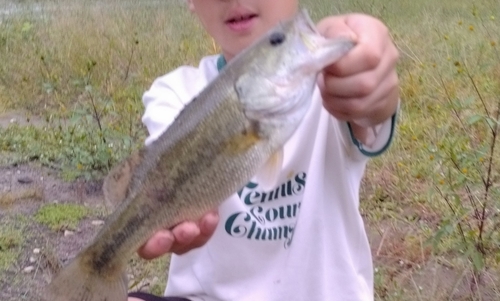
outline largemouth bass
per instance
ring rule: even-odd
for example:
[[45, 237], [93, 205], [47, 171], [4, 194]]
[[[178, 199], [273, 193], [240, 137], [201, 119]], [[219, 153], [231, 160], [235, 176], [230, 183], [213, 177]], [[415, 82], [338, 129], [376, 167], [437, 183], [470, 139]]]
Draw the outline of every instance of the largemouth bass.
[[[127, 297], [127, 280], [125, 274], [128, 259], [155, 231], [165, 227], [170, 228], [185, 220], [197, 220], [206, 212], [213, 209], [243, 186], [255, 175], [260, 178], [262, 183], [271, 185], [281, 169], [283, 146], [297, 128], [309, 108], [318, 73], [326, 66], [336, 61], [354, 46], [354, 42], [346, 39], [329, 40], [319, 35], [306, 12], [302, 11], [290, 20], [279, 24], [248, 48], [233, 59], [207, 87], [184, 108], [172, 124], [155, 142], [139, 151], [136, 155], [124, 161], [116, 170], [130, 169], [127, 187], [118, 196], [108, 191], [109, 197], [122, 201], [91, 244], [82, 251], [51, 283], [45, 292], [44, 299], [50, 301], [125, 301]], [[108, 177], [117, 176], [112, 171]]]

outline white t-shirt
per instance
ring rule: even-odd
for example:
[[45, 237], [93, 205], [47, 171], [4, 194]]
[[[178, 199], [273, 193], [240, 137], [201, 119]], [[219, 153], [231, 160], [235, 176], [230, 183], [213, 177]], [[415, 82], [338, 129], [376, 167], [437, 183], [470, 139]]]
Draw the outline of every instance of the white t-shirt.
[[[371, 254], [362, 219], [358, 210], [359, 202], [359, 187], [364, 171], [368, 152], [354, 143], [346, 123], [337, 121], [323, 108], [320, 94], [316, 87], [313, 96], [312, 105], [300, 126], [285, 146], [283, 168], [277, 186], [264, 192], [254, 178], [241, 190], [222, 203], [219, 209], [220, 221], [212, 238], [203, 246], [180, 256], [172, 255], [166, 295], [186, 297], [192, 300], [314, 300], [345, 301], [373, 300], [373, 271]], [[145, 143], [150, 144], [171, 124], [177, 115], [218, 73], [216, 56], [209, 56], [202, 59], [198, 68], [183, 66], [164, 76], [157, 79], [143, 97], [146, 108], [143, 120], [150, 134]], [[394, 117], [381, 126], [373, 144], [376, 150], [386, 148], [392, 136]]]

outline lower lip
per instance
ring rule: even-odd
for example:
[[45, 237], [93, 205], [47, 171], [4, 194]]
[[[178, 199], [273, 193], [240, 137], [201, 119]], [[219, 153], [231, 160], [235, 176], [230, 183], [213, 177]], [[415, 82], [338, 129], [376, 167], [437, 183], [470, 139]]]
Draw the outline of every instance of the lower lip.
[[243, 32], [247, 31], [252, 27], [254, 23], [256, 18], [254, 17], [247, 19], [238, 21], [236, 22], [228, 22], [226, 23], [231, 30], [237, 32]]

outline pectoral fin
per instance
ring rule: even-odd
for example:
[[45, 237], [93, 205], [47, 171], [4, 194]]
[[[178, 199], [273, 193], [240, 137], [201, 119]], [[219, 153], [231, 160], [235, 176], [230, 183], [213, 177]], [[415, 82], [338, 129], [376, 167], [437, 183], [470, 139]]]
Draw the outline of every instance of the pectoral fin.
[[284, 152], [282, 148], [269, 158], [269, 159], [259, 170], [256, 175], [256, 179], [260, 187], [265, 191], [275, 188], [278, 183], [279, 178], [282, 168], [283, 164]]

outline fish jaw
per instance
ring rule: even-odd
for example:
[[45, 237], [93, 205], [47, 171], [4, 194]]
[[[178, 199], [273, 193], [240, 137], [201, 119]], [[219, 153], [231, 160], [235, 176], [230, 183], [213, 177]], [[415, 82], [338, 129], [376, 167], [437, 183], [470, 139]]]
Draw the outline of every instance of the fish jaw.
[[348, 52], [356, 45], [356, 41], [346, 37], [339, 37], [330, 39], [323, 36], [318, 32], [314, 24], [305, 10], [303, 10], [297, 15], [295, 25], [298, 34], [299, 42], [297, 42], [299, 48], [306, 47], [303, 52], [305, 57], [304, 60], [293, 67], [296, 71], [291, 74], [300, 73], [304, 74], [313, 73], [318, 73], [326, 67], [336, 62]]
[[[346, 38], [327, 39], [319, 34], [306, 11], [301, 11], [292, 19], [280, 24], [267, 33], [256, 43], [260, 47], [252, 47], [247, 54], [245, 50], [246, 61], [239, 60], [240, 74], [235, 83], [235, 90], [250, 118], [259, 120], [280, 115], [285, 115], [300, 106], [296, 102], [300, 102], [303, 97], [312, 91], [318, 74], [325, 68], [338, 60], [354, 47], [355, 42]], [[277, 39], [281, 43], [276, 43]]]
[[269, 137], [273, 135], [280, 135], [278, 144], [289, 138], [305, 115], [310, 105], [312, 93], [315, 87], [318, 74], [327, 66], [335, 62], [348, 52], [355, 45], [354, 41], [345, 38], [327, 39], [319, 34], [306, 11], [302, 11], [291, 20], [282, 23], [266, 34], [258, 43], [260, 47], [255, 48], [259, 53], [247, 53], [247, 57], [265, 57], [265, 59], [258, 62], [246, 61], [245, 69], [235, 82], [235, 90], [244, 108], [245, 114], [248, 119], [258, 123], [259, 135]]
[[[308, 48], [310, 52], [305, 52], [304, 57], [287, 76], [270, 78], [268, 81], [274, 84], [274, 92], [277, 98], [282, 100], [273, 107], [262, 110], [258, 110], [261, 118], [300, 114], [302, 108], [308, 105], [304, 103], [310, 97], [315, 86], [318, 74], [327, 66], [334, 63], [349, 51], [353, 46], [352, 41], [345, 39], [328, 40], [320, 36], [301, 34], [301, 38], [304, 42], [304, 46]], [[306, 112], [302, 112], [302, 116]]]

